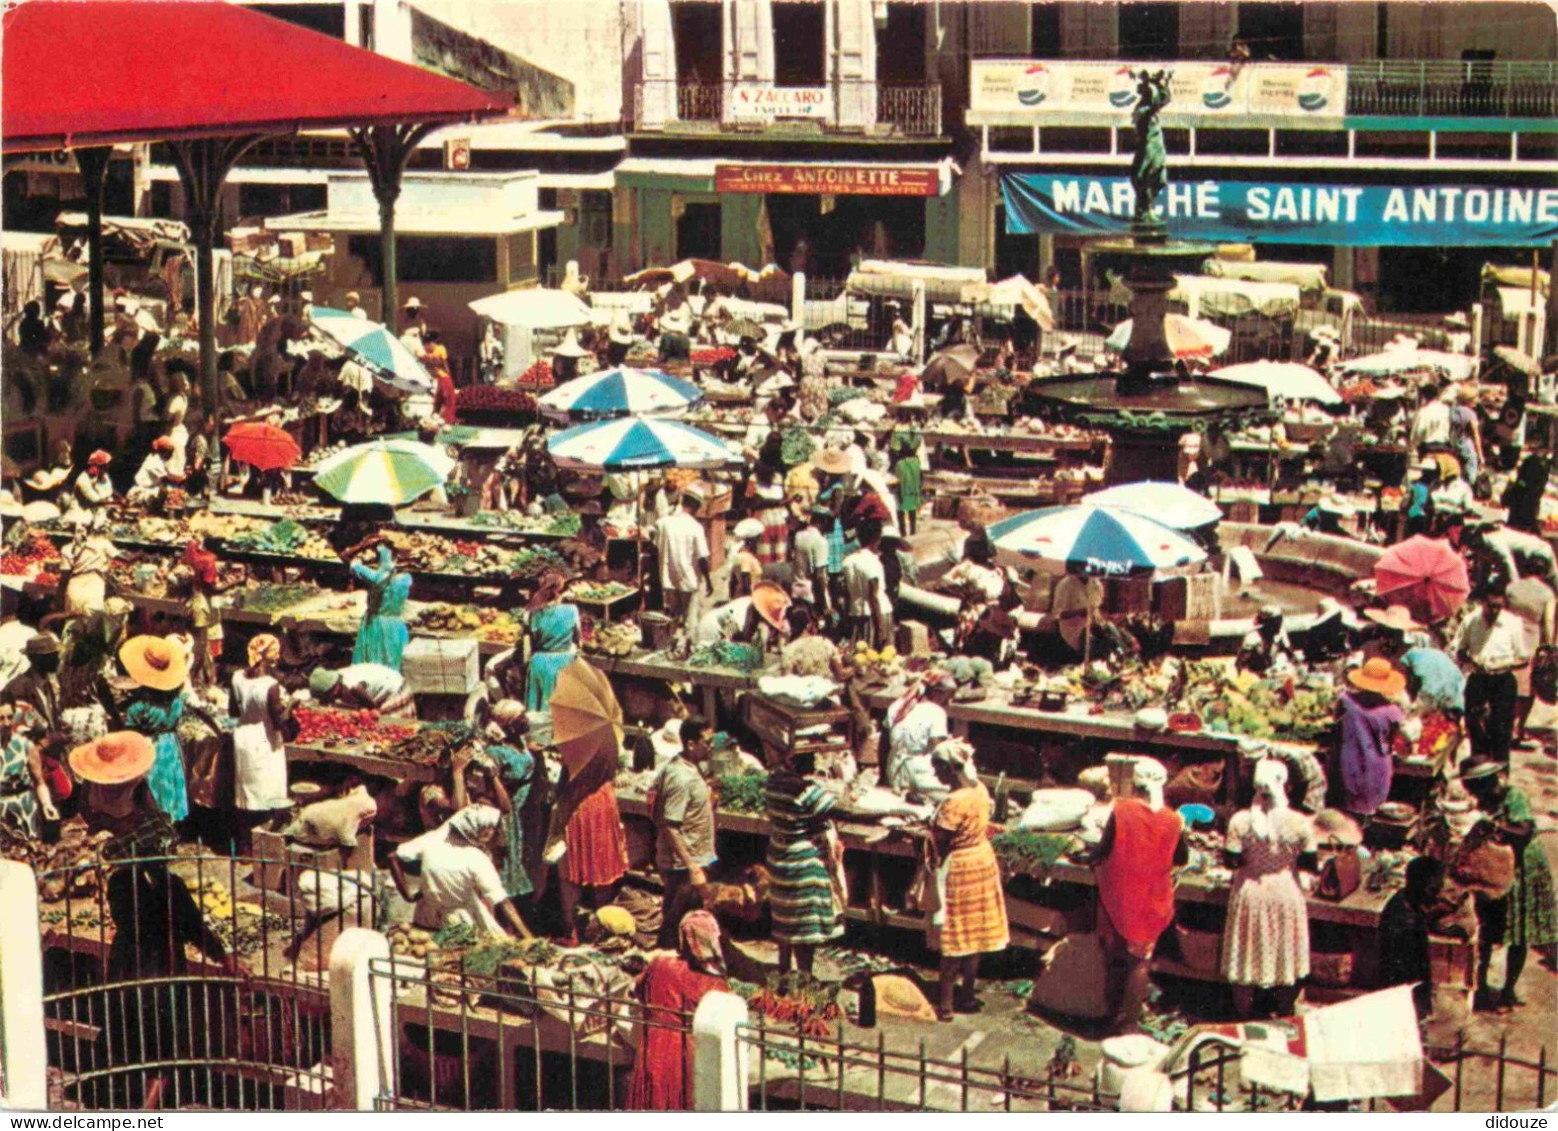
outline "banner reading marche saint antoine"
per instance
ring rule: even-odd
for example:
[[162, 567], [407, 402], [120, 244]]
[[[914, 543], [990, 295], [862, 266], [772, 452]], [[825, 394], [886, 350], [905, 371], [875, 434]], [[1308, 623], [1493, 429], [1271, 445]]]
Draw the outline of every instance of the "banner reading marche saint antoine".
[[[1490, 187], [1447, 185], [1417, 187], [1279, 183], [1204, 180], [1171, 182], [1158, 204], [1176, 237], [1221, 241], [1320, 244], [1347, 246], [1547, 246], [1558, 236], [1558, 188]], [[1129, 179], [1042, 173], [1007, 173], [1001, 179], [1009, 234], [1047, 234], [1095, 236], [1128, 234], [1134, 198]]]

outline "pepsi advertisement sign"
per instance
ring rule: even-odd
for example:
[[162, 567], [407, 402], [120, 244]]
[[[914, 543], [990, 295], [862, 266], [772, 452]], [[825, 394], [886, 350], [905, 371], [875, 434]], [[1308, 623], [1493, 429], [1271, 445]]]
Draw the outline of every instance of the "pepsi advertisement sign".
[[[1202, 119], [1251, 115], [1312, 120], [1339, 119], [1345, 114], [1347, 67], [1306, 64], [1243, 64], [1185, 62], [1170, 64], [1172, 100], [1164, 112], [1164, 119]], [[1166, 69], [1163, 63], [1008, 60], [975, 60], [972, 65], [970, 110], [1024, 116], [1093, 114], [1114, 119], [1133, 110], [1138, 97], [1133, 71]]]
[[[1318, 244], [1340, 246], [1546, 246], [1558, 237], [1558, 187], [1544, 188], [1445, 185], [1401, 186], [1171, 180], [1157, 204], [1175, 237], [1216, 241]], [[1128, 178], [1009, 172], [1001, 178], [1008, 234], [1053, 234], [1090, 237], [1128, 234], [1134, 207], [1134, 191]]]

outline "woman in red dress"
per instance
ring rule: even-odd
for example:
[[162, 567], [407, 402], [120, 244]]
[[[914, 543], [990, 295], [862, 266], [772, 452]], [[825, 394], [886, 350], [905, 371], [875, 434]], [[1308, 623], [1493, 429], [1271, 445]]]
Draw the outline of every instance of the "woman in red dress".
[[629, 1110], [692, 1110], [693, 1092], [691, 1015], [708, 992], [729, 990], [724, 973], [718, 923], [708, 911], [698, 910], [684, 916], [679, 927], [679, 955], [653, 958], [637, 985], [636, 996], [644, 1005], [646, 1029], [633, 1069], [628, 1098]]
[[561, 840], [566, 847], [558, 864], [565, 945], [577, 946], [576, 915], [582, 888], [592, 889], [592, 903], [597, 909], [613, 902], [616, 886], [627, 870], [627, 846], [613, 784], [617, 766], [615, 752], [596, 757], [564, 780], [553, 816], [554, 827], [562, 827]]

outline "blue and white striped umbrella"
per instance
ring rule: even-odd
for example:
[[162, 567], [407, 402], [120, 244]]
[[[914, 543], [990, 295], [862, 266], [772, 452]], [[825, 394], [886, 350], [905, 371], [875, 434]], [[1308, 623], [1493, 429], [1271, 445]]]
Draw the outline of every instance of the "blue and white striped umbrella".
[[626, 367], [617, 367], [565, 382], [540, 397], [538, 403], [543, 413], [555, 419], [603, 419], [624, 416], [642, 416], [664, 417], [680, 414], [703, 400], [703, 393], [696, 385], [655, 370], [642, 370]]
[[339, 344], [372, 370], [375, 376], [396, 388], [409, 393], [430, 393], [435, 386], [432, 379], [418, 358], [384, 325], [335, 309], [315, 306], [311, 313], [311, 326]]
[[625, 470], [675, 467], [696, 468], [715, 468], [725, 466], [739, 457], [723, 440], [690, 426], [672, 420], [626, 418], [580, 425], [552, 435], [548, 440], [548, 450], [558, 467], [585, 470]]
[[1174, 529], [1136, 513], [1086, 505], [1044, 508], [996, 522], [987, 531], [999, 561], [1019, 565], [1042, 561], [1063, 565], [1070, 572], [1118, 578], [1202, 562], [1207, 555], [1199, 546]]

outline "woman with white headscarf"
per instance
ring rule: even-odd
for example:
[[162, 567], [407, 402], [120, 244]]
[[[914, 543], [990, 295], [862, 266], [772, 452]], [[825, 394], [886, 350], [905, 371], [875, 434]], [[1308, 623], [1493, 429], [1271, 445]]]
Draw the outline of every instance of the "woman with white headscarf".
[[[417, 905], [415, 920], [418, 925], [434, 931], [455, 923], [469, 923], [488, 935], [503, 935], [499, 915], [513, 933], [524, 939], [533, 937], [512, 903], [488, 850], [503, 817], [496, 807], [473, 804], [460, 810], [439, 828], [442, 835], [422, 838], [418, 853], [408, 860], [405, 846], [391, 857], [391, 870], [401, 897]], [[407, 864], [420, 871], [420, 891], [413, 892], [406, 878]]]
[[1256, 990], [1268, 991], [1270, 1016], [1288, 1016], [1296, 1004], [1299, 983], [1310, 971], [1307, 902], [1297, 876], [1299, 866], [1315, 867], [1316, 837], [1310, 818], [1289, 808], [1287, 766], [1268, 756], [1257, 763], [1254, 773], [1255, 798], [1250, 808], [1234, 814], [1225, 839], [1226, 864], [1234, 870], [1222, 948], [1223, 975], [1233, 987], [1235, 1005], [1242, 1017], [1254, 1016]]

